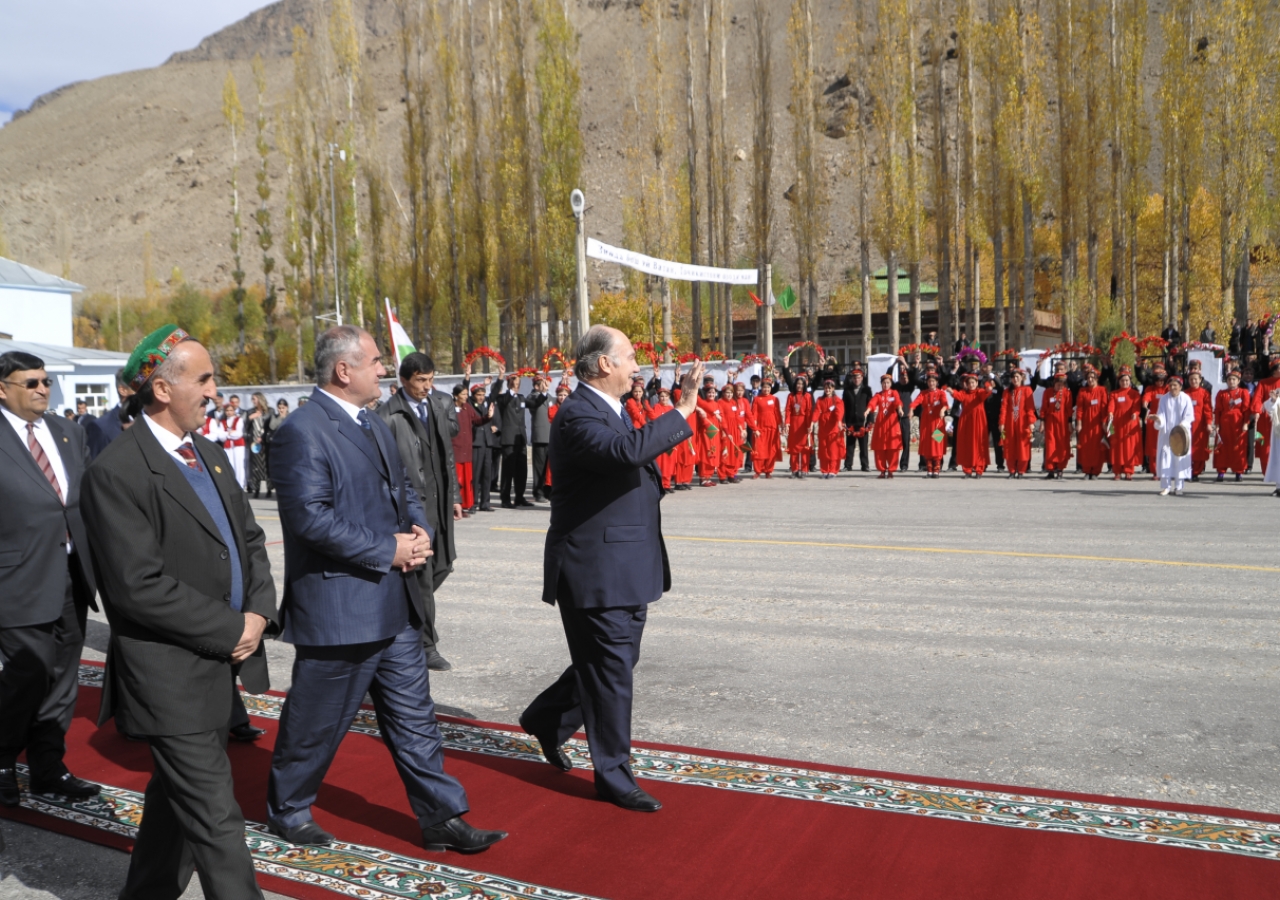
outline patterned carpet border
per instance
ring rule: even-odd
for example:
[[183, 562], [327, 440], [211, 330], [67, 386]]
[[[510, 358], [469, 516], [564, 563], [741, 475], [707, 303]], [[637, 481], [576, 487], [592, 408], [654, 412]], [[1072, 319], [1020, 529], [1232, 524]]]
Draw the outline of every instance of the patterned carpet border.
[[[1280, 860], [1280, 824], [1238, 818], [1158, 810], [1139, 807], [890, 780], [659, 750], [633, 748], [632, 767], [638, 777], [729, 790], [990, 825], [1095, 836], [1151, 844]], [[447, 749], [536, 762], [543, 760], [538, 744], [522, 732], [503, 731], [454, 722], [440, 722]], [[279, 696], [246, 694], [243, 699], [250, 714], [278, 719], [284, 699]], [[565, 751], [578, 767], [591, 768], [586, 741], [574, 739], [564, 744]], [[373, 710], [361, 710], [350, 730], [374, 736], [380, 735]], [[81, 666], [81, 684], [101, 686], [102, 668]]]
[[[340, 895], [368, 900], [399, 900], [428, 897], [444, 900], [596, 900], [585, 895], [556, 890], [507, 878], [391, 853], [378, 848], [336, 841], [328, 847], [300, 846], [285, 842], [270, 833], [263, 824], [249, 822], [246, 828], [246, 840], [257, 871], [287, 881], [326, 889]], [[143, 794], [104, 784], [101, 795], [91, 800], [76, 802], [27, 793], [27, 767], [19, 763], [18, 772], [25, 807], [59, 819], [134, 839], [143, 813]]]

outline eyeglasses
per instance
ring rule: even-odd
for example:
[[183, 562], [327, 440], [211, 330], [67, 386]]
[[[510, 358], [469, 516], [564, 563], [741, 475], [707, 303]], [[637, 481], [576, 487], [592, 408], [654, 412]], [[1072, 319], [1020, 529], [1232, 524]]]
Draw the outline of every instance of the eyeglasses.
[[23, 387], [28, 390], [35, 390], [38, 386], [42, 385], [47, 388], [51, 386], [52, 382], [50, 378], [46, 377], [42, 379], [29, 378], [22, 382], [12, 381], [5, 381], [6, 384]]

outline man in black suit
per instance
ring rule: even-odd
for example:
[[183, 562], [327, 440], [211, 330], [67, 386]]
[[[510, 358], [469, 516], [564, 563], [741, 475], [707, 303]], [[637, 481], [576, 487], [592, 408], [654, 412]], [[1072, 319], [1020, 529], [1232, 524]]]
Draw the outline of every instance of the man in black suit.
[[533, 482], [532, 497], [535, 502], [550, 501], [550, 487], [545, 483], [548, 470], [548, 449], [550, 437], [550, 409], [549, 381], [546, 375], [540, 374], [534, 377], [533, 390], [527, 399], [531, 423], [531, 447], [533, 471]]
[[482, 511], [493, 511], [491, 497], [494, 453], [500, 449], [499, 433], [501, 424], [501, 418], [494, 403], [486, 399], [486, 387], [482, 382], [470, 387], [470, 402], [476, 415], [472, 419], [476, 422], [473, 433], [473, 489], [477, 510]]
[[276, 602], [264, 538], [223, 448], [199, 436], [205, 405], [214, 393], [213, 363], [204, 347], [170, 324], [145, 337], [130, 358], [124, 374], [136, 392], [128, 405], [135, 424], [105, 449], [85, 476], [84, 515], [111, 630], [100, 721], [115, 716], [121, 729], [148, 740], [155, 768], [145, 794], [145, 808], [121, 900], [173, 900], [183, 893], [195, 868], [208, 900], [260, 898], [225, 750], [237, 674], [247, 691], [263, 692], [270, 686], [261, 635], [276, 624]]
[[434, 594], [451, 571], [456, 558], [454, 522], [463, 518], [460, 491], [454, 472], [453, 439], [459, 428], [451, 397], [433, 389], [435, 370], [434, 361], [426, 354], [415, 351], [401, 361], [399, 373], [402, 388], [377, 410], [378, 414], [390, 427], [410, 481], [420, 500], [433, 535], [431, 561], [415, 571], [424, 607], [423, 642], [428, 668], [435, 671], [448, 671], [452, 666], [438, 651], [439, 636], [435, 624], [436, 614]]
[[95, 459], [102, 450], [124, 431], [129, 418], [126, 409], [126, 403], [133, 392], [123, 378], [123, 369], [116, 371], [115, 380], [118, 400], [117, 405], [107, 410], [100, 416], [85, 424], [88, 448], [91, 459]]
[[872, 391], [866, 383], [861, 365], [855, 362], [846, 376], [843, 386], [844, 421], [847, 431], [845, 470], [851, 471], [856, 450], [859, 457], [861, 471], [865, 472], [869, 471], [868, 448], [868, 435], [863, 433], [857, 436], [856, 432], [865, 432], [867, 408], [872, 399]]
[[520, 375], [514, 373], [507, 376], [500, 368], [499, 377], [494, 383], [490, 398], [496, 405], [500, 420], [499, 439], [501, 450], [500, 496], [502, 508], [533, 507], [532, 503], [525, 499], [528, 478], [526, 416], [528, 401], [526, 397], [518, 392]]
[[87, 607], [94, 606], [95, 582], [80, 507], [81, 484], [89, 458], [82, 427], [48, 412], [50, 382], [41, 358], [17, 350], [0, 355], [0, 506], [9, 514], [0, 517], [0, 654], [4, 667], [0, 674], [0, 805], [15, 807], [21, 802], [15, 767], [18, 755], [26, 749], [32, 793], [55, 794], [82, 801], [97, 794], [100, 787], [72, 776], [64, 766], [65, 735], [73, 716], [77, 694], [79, 657], [83, 646]]
[[559, 408], [551, 429], [552, 505], [544, 556], [543, 600], [559, 607], [572, 662], [557, 681], [539, 695], [520, 717], [521, 727], [540, 742], [546, 761], [565, 772], [573, 766], [560, 746], [584, 723], [594, 769], [594, 784], [600, 797], [628, 810], [656, 812], [662, 804], [638, 786], [629, 764], [633, 666], [637, 663], [648, 606], [671, 587], [670, 569], [661, 531], [659, 502], [664, 490], [653, 460], [692, 435], [687, 419], [694, 411], [704, 364], [698, 361], [682, 379], [679, 405], [637, 431], [620, 403], [639, 371], [631, 341], [620, 331], [599, 324], [590, 328], [577, 345], [575, 371], [580, 386]]

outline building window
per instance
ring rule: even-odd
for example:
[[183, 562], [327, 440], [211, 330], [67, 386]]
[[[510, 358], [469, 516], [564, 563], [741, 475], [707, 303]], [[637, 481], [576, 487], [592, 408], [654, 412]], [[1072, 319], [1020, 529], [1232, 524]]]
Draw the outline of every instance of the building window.
[[108, 394], [109, 383], [91, 384], [76, 383], [75, 388], [75, 404], [82, 402], [86, 403], [88, 413], [95, 416], [99, 416], [110, 406]]

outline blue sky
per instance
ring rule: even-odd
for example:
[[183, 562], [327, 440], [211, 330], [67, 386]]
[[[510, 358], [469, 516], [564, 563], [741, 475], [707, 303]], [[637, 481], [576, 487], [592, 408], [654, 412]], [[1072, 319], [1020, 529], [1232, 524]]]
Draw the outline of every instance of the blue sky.
[[264, 0], [39, 0], [0, 0], [0, 123], [7, 122], [14, 110], [25, 109], [38, 95], [74, 81], [159, 65], [175, 51], [192, 48], [204, 37], [236, 21], [253, 10], [269, 4]]

